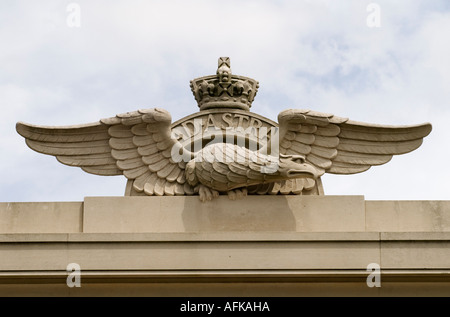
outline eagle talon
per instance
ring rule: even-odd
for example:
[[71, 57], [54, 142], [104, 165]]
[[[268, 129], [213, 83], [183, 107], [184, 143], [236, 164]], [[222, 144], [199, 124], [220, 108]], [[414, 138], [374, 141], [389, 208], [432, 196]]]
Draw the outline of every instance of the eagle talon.
[[199, 195], [199, 198], [201, 202], [211, 201], [213, 198], [217, 198], [219, 196], [219, 192], [215, 190], [210, 188], [203, 185], [199, 185], [198, 188], [196, 186], [195, 190], [198, 191]]
[[242, 199], [243, 197], [247, 196], [247, 188], [241, 188], [243, 189], [238, 189], [232, 190], [227, 192], [230, 200]]

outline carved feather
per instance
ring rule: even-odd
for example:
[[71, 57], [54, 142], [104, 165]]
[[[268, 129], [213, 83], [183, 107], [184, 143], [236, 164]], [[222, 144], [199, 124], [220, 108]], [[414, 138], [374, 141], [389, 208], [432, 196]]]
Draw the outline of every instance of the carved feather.
[[170, 196], [176, 195], [175, 194], [175, 190], [176, 182], [170, 182], [166, 181], [164, 188], [164, 194]]
[[419, 147], [422, 143], [422, 139], [406, 141], [402, 142], [381, 142], [361, 140], [345, 139], [341, 139], [338, 147], [336, 148], [339, 150], [344, 150], [350, 152], [354, 152], [372, 154], [402, 154], [407, 153]]
[[302, 193], [301, 192], [303, 191], [305, 180], [303, 179], [295, 179], [295, 183], [292, 190], [292, 193], [297, 195]]
[[110, 153], [111, 149], [106, 141], [73, 142], [71, 143], [54, 143], [35, 141], [28, 139], [27, 138], [26, 142], [28, 146], [32, 149], [36, 151], [44, 154], [55, 155], [86, 155], [91, 154]]
[[348, 139], [355, 139], [371, 141], [392, 141], [390, 142], [412, 140], [424, 138], [426, 136], [430, 133], [432, 128], [430, 124], [426, 124], [410, 126], [385, 126], [370, 124], [366, 124], [353, 121], [349, 121], [342, 126], [340, 137]]
[[120, 169], [125, 170], [129, 170], [138, 168], [144, 166], [144, 164], [141, 157], [139, 157], [137, 158], [130, 159], [124, 160], [119, 160], [117, 161], [117, 165]]
[[280, 147], [288, 149], [291, 147], [292, 143], [292, 142], [286, 139], [282, 139], [284, 140], [281, 140], [280, 145]]
[[87, 172], [88, 173], [97, 175], [106, 176], [122, 175], [122, 171], [121, 170], [117, 168], [115, 164], [114, 165], [110, 164], [112, 165], [91, 166], [85, 166], [81, 167], [83, 171]]
[[133, 126], [132, 126], [130, 131], [131, 131], [133, 135], [138, 136], [145, 136], [149, 134], [148, 130], [147, 129], [148, 124], [144, 123], [139, 123], [141, 124], [137, 124]]
[[115, 116], [121, 119], [133, 118], [137, 117], [141, 117], [139, 111], [129, 111], [129, 112], [118, 114]]
[[211, 175], [211, 176], [213, 180], [222, 184], [227, 184], [228, 182], [227, 173], [223, 174], [216, 172]]
[[239, 183], [244, 184], [246, 184], [248, 180], [247, 176], [244, 174], [245, 175], [239, 174], [231, 171], [227, 173], [227, 178], [231, 184], [232, 183], [239, 184]]
[[142, 167], [131, 168], [133, 169], [128, 169], [123, 171], [123, 175], [124, 175], [129, 179], [135, 179], [148, 171], [148, 167], [144, 166], [140, 166]]
[[305, 178], [307, 179], [303, 179], [303, 183], [304, 189], [309, 190], [313, 189], [315, 185], [316, 181], [316, 180], [309, 178]]
[[186, 182], [185, 181], [184, 186], [183, 184], [185, 194], [189, 195], [193, 195], [194, 193], [194, 189]]
[[110, 153], [101, 153], [103, 154], [84, 155], [62, 156], [56, 156], [57, 160], [62, 163], [71, 166], [86, 166], [109, 165], [114, 165], [117, 161], [108, 154]]
[[246, 175], [248, 179], [253, 180], [263, 180], [263, 176], [262, 176], [261, 172], [252, 170], [253, 169], [247, 169]]
[[341, 130], [339, 126], [334, 124], [331, 124], [324, 127], [318, 127], [316, 131], [315, 132], [316, 135], [323, 136], [337, 136], [340, 132]]
[[278, 193], [279, 192], [281, 188], [284, 183], [284, 181], [280, 181], [282, 182], [275, 182], [272, 189], [269, 193], [270, 194], [274, 195]]
[[152, 182], [152, 176], [153, 177], [155, 178], [154, 182], [155, 180], [156, 182], [156, 177], [154, 175], [156, 174], [151, 174], [148, 172], [149, 173], [144, 173], [144, 174], [136, 178], [133, 182], [133, 186], [136, 191], [141, 192], [144, 190], [144, 187], [147, 182]]
[[141, 156], [135, 148], [131, 148], [133, 149], [122, 150], [118, 150], [112, 149], [111, 152], [111, 156], [116, 160], [123, 160], [141, 157]]
[[340, 141], [338, 137], [321, 136], [317, 135], [315, 139], [314, 144], [315, 145], [328, 148], [336, 148], [338, 145]]
[[292, 142], [290, 147], [289, 149], [293, 150], [295, 154], [301, 154], [305, 155], [311, 152], [311, 146], [297, 142]]
[[[144, 184], [143, 191], [148, 195], [153, 195], [154, 193], [154, 187], [158, 179], [158, 176], [154, 173], [152, 173], [150, 177]], [[140, 187], [140, 183], [139, 183], [135, 185], [139, 187], [135, 188], [138, 190]]]
[[300, 143], [309, 145], [314, 143], [315, 139], [315, 136], [312, 134], [300, 133], [296, 135], [295, 140], [296, 141]]
[[[162, 151], [172, 147], [173, 143], [174, 143], [172, 139], [165, 139], [157, 143], [157, 145], [158, 149]], [[156, 135], [155, 133], [154, 135]]]
[[186, 182], [185, 173], [183, 172], [181, 172], [177, 178], [176, 181], [181, 184], [187, 183]]
[[181, 184], [177, 182], [175, 183], [174, 194], [177, 195], [183, 195], [185, 194], [184, 185]]
[[291, 131], [287, 131], [285, 135], [284, 136], [286, 140], [291, 141], [295, 139], [297, 135], [295, 132]]
[[384, 164], [390, 161], [393, 155], [370, 154], [351, 152], [340, 150], [338, 155], [335, 157], [334, 162], [338, 162], [350, 164], [363, 165], [379, 165]]
[[315, 146], [311, 148], [310, 153], [321, 157], [323, 158], [332, 159], [336, 157], [338, 153], [337, 149], [332, 148], [328, 148], [317, 146]]
[[135, 145], [132, 143], [131, 138], [111, 138], [109, 142], [109, 146], [110, 145], [112, 149], [121, 150], [131, 149], [135, 148]]
[[171, 163], [175, 163], [174, 162], [172, 159], [172, 149], [173, 148], [169, 147], [164, 150], [163, 149], [161, 153], [165, 158], [170, 159]]
[[257, 194], [262, 195], [267, 194], [273, 189], [274, 183], [268, 183], [266, 184], [262, 184], [258, 185], [258, 187], [256, 191]]
[[111, 137], [118, 138], [129, 138], [134, 136], [135, 135], [131, 132], [130, 127], [122, 125], [113, 125], [108, 129], [108, 133]]
[[[259, 173], [261, 173], [262, 166], [264, 166], [264, 164], [260, 164], [250, 161], [248, 164], [248, 168]], [[262, 175], [261, 178], [262, 179], [263, 179]]]
[[247, 168], [246, 167], [242, 165], [237, 162], [231, 162], [233, 163], [228, 163], [228, 166], [229, 170], [237, 174], [241, 175], [245, 175], [247, 170]]
[[370, 165], [358, 165], [349, 163], [337, 162], [333, 162], [333, 164], [331, 168], [327, 171], [328, 173], [337, 174], [351, 174], [363, 172], [367, 170], [372, 166]]
[[155, 195], [161, 196], [164, 195], [164, 192], [166, 180], [161, 178], [158, 178], [158, 180], [156, 182], [153, 190]]
[[[160, 152], [157, 152], [151, 155], [145, 156], [144, 157], [143, 155], [142, 160], [145, 164], [150, 165], [155, 164], [163, 160], [166, 161], [167, 161], [164, 157]], [[156, 171], [158, 171], [157, 169]]]
[[282, 186], [280, 188], [280, 193], [286, 195], [291, 193], [294, 187], [293, 184], [293, 180], [289, 179], [290, 180], [286, 180]]
[[107, 131], [109, 127], [99, 123], [62, 127], [42, 126], [27, 124], [19, 121], [16, 125], [16, 129], [18, 133], [28, 140], [40, 141], [45, 143], [50, 142], [62, 143], [69, 142], [83, 142], [103, 140], [109, 140], [110, 137]]
[[130, 126], [142, 123], [142, 121], [141, 117], [131, 117], [129, 118], [124, 118], [121, 120], [122, 124], [126, 126]]
[[228, 165], [224, 163], [220, 162], [213, 162], [213, 164], [212, 165], [215, 171], [221, 174], [226, 175], [229, 171]]
[[327, 169], [331, 167], [332, 163], [330, 159], [327, 159], [313, 154], [309, 154], [306, 156], [306, 160], [318, 167], [319, 167], [326, 170]]
[[172, 182], [177, 181], [178, 176], [179, 178], [180, 173], [185, 173], [177, 166], [179, 165], [174, 165], [174, 167], [170, 173], [165, 177], [168, 181]]
[[133, 140], [133, 144], [138, 147], [142, 147], [155, 144], [155, 143], [151, 136], [149, 135], [136, 135], [138, 136], [134, 136], [132, 140]]
[[163, 159], [158, 162], [152, 164], [148, 164], [148, 168], [153, 172], [157, 172], [164, 168], [167, 164], [170, 164], [169, 160], [165, 159]]
[[143, 146], [139, 146], [137, 150], [140, 155], [144, 156], [148, 156], [156, 153], [160, 151], [158, 148], [156, 143], [151, 143], [151, 144]]

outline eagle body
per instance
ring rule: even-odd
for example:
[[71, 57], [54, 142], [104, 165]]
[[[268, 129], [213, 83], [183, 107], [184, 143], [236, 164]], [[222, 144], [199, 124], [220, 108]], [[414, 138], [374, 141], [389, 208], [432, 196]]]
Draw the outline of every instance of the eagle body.
[[[286, 168], [290, 162], [291, 168], [298, 167], [303, 167], [293, 161], [286, 160], [280, 161], [280, 158], [262, 153], [259, 151], [252, 151], [247, 148], [235, 144], [225, 143], [215, 143], [204, 147], [186, 166], [186, 179], [191, 186], [195, 186], [199, 183], [214, 190], [221, 192], [226, 192], [237, 188], [248, 187], [260, 184], [271, 183], [277, 181], [282, 181], [293, 177], [286, 173]], [[304, 165], [305, 172], [301, 176], [305, 177], [307, 176], [314, 178], [314, 172], [313, 167], [309, 168]], [[294, 176], [300, 177], [300, 173]]]

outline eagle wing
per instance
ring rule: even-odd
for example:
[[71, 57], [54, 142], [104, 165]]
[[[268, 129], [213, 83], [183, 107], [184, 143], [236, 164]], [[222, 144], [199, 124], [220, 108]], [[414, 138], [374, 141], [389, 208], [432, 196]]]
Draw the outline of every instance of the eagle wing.
[[422, 144], [423, 138], [431, 132], [431, 124], [427, 123], [417, 125], [401, 126], [378, 125], [358, 122], [328, 114], [307, 110], [288, 109], [280, 113], [278, 117], [280, 131], [279, 144], [280, 154], [300, 154], [305, 156], [306, 161], [315, 166], [321, 176], [325, 173], [340, 174], [353, 174], [366, 171], [372, 166], [385, 164], [395, 155], [404, 154], [415, 150]]
[[148, 195], [177, 195], [194, 194], [193, 188], [186, 182], [184, 173], [185, 161], [176, 162], [170, 157], [173, 146], [181, 146], [178, 141], [171, 137], [171, 116], [166, 110], [155, 108], [125, 113], [111, 118], [103, 119], [96, 123], [82, 125], [54, 127], [32, 125], [20, 122], [16, 124], [16, 131], [26, 139], [26, 144], [32, 149], [41, 153], [55, 156], [59, 162], [71, 166], [79, 167], [89, 173], [99, 175], [123, 175], [128, 179], [133, 181], [133, 188], [138, 192], [144, 192]]

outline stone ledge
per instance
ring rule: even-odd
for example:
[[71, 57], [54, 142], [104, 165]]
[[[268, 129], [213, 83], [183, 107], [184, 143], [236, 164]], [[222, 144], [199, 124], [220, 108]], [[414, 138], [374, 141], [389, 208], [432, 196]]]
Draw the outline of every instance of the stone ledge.
[[[84, 283], [91, 283], [117, 282], [137, 283], [161, 282], [174, 283], [188, 283], [233, 282], [277, 282], [281, 283], [298, 282], [316, 282], [335, 281], [343, 282], [360, 281], [364, 282], [369, 273], [367, 270], [212, 270], [190, 271], [179, 270], [167, 271], [160, 271], [156, 270], [148, 271], [143, 270], [135, 271], [88, 271], [84, 270], [81, 273]], [[419, 281], [424, 282], [450, 282], [450, 270], [396, 270], [382, 269], [380, 272], [384, 281], [395, 282], [415, 282]], [[22, 271], [20, 272], [0, 272], [0, 283], [24, 283], [40, 282], [65, 283], [68, 275], [67, 271], [47, 271], [43, 272], [29, 271]]]
[[60, 234], [0, 234], [0, 243], [32, 243], [59, 242], [63, 243], [70, 242], [84, 242], [88, 243], [105, 242], [109, 243], [122, 242], [226, 242], [240, 242], [245, 241], [254, 242], [283, 241], [287, 242], [292, 241], [376, 241], [380, 240], [380, 234], [375, 232], [334, 232], [312, 233], [288, 232], [217, 232], [177, 233], [82, 233]]
[[372, 233], [368, 232], [344, 233], [332, 233], [240, 232], [221, 232], [217, 233], [195, 233], [85, 234], [42, 234], [0, 235], [0, 271], [41, 271], [64, 270], [69, 263], [77, 263], [85, 270], [242, 270], [251, 270], [338, 269], [342, 270], [357, 269], [365, 269], [369, 263], [378, 263], [384, 269], [448, 269], [449, 263], [450, 233]]
[[226, 197], [220, 197], [212, 202], [201, 203], [196, 196], [176, 196], [174, 197], [86, 197], [84, 202], [54, 202], [0, 203], [0, 233], [107, 233], [192, 232], [225, 232], [230, 231], [241, 232], [256, 231], [297, 232], [450, 232], [450, 201], [365, 201], [363, 196], [250, 196], [238, 201], [231, 201]]
[[346, 232], [365, 231], [364, 196], [272, 196], [248, 196], [243, 199], [232, 201], [225, 196], [221, 196], [209, 202], [201, 203], [197, 196], [149, 197], [86, 197], [84, 203], [83, 232], [97, 233], [120, 232], [208, 232], [231, 231], [265, 231], [310, 232]]
[[63, 243], [72, 242], [84, 242], [89, 243], [106, 242], [110, 243], [121, 242], [220, 242], [240, 242], [244, 241], [255, 242], [283, 241], [287, 242], [292, 241], [336, 241], [433, 241], [450, 241], [450, 232], [346, 232], [251, 232], [208, 232], [186, 233], [92, 233], [46, 234], [42, 233], [34, 234], [0, 234], [0, 243], [34, 243], [57, 242]]
[[276, 297], [283, 296], [287, 297], [334, 296], [370, 297], [383, 296], [450, 296], [450, 275], [448, 271], [430, 270], [406, 270], [402, 271], [386, 270], [381, 271], [381, 287], [368, 288], [366, 281], [368, 272], [361, 270], [334, 270], [264, 271], [146, 271], [124, 272], [82, 271], [80, 288], [69, 288], [66, 284], [67, 272], [48, 272], [44, 275], [40, 272], [23, 272], [17, 274], [9, 272], [0, 276], [0, 296], [6, 297], [13, 296], [47, 296], [52, 297], [109, 296], [184, 297]]
[[405, 200], [403, 201], [366, 201], [365, 205], [366, 223], [366, 231], [403, 232], [415, 231], [432, 232], [450, 232], [450, 201], [442, 200], [436, 201], [412, 200]]

